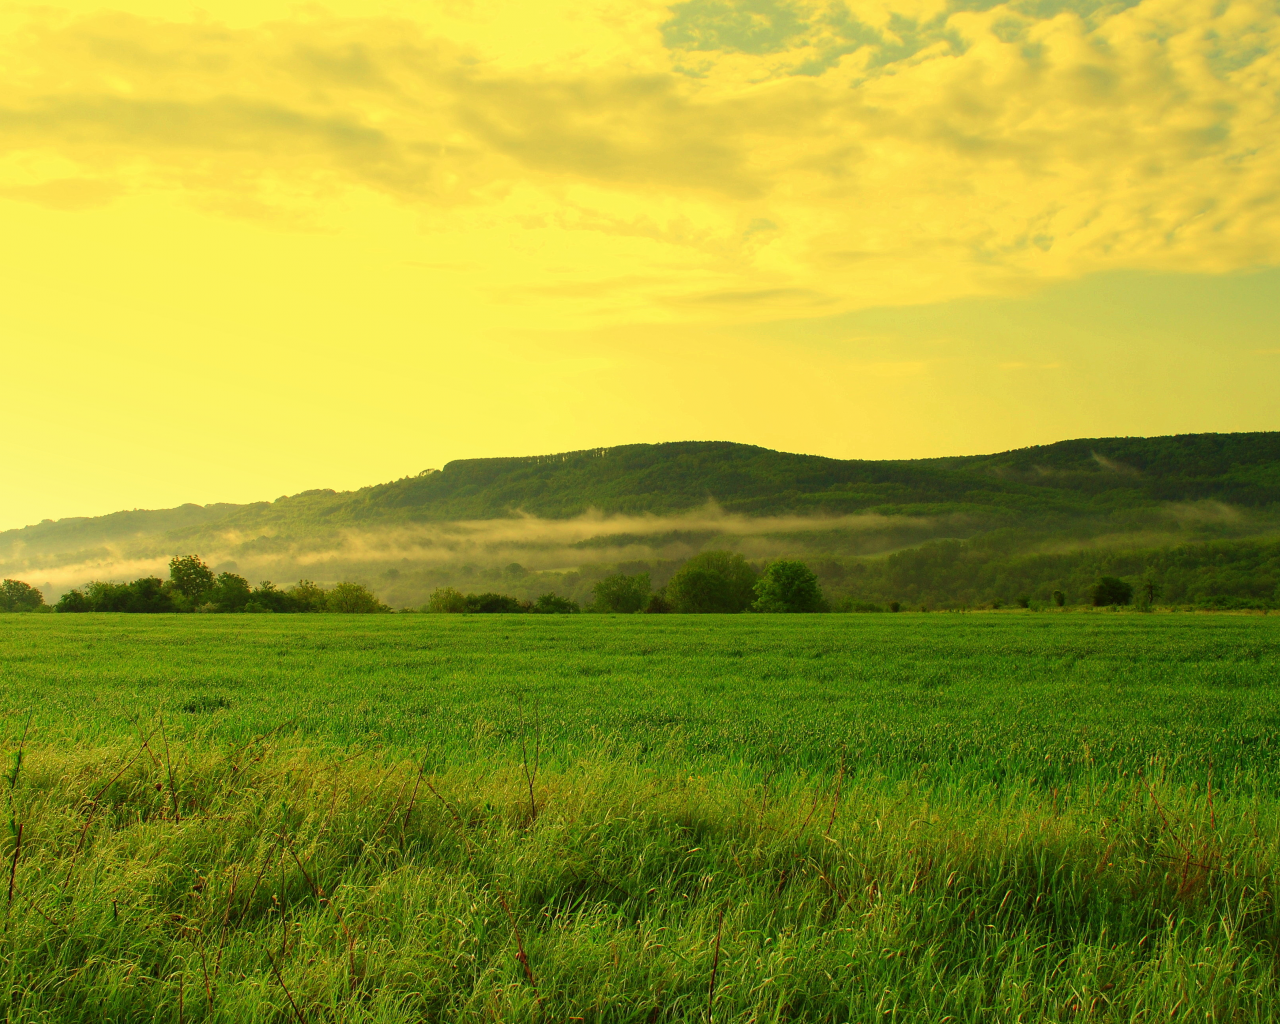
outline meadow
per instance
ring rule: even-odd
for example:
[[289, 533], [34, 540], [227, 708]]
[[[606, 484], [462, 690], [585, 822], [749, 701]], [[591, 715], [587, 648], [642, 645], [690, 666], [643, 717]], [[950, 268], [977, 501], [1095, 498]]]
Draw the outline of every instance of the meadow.
[[1280, 619], [1274, 616], [1017, 612], [840, 616], [0, 616], [0, 737], [5, 759], [0, 1004], [6, 1021], [1008, 1021], [1261, 1020], [1280, 1014], [1278, 730]]

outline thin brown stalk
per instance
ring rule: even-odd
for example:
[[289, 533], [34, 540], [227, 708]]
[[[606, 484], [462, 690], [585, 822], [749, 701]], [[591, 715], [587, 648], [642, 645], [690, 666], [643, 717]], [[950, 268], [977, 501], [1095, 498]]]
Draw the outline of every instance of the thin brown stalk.
[[499, 892], [498, 899], [509, 920], [517, 945], [516, 959], [520, 964], [526, 979], [536, 995], [539, 1006], [542, 1000], [527, 954], [524, 948], [521, 935], [513, 915], [503, 895]]
[[24, 827], [24, 823], [19, 823], [17, 828], [15, 848], [11, 860], [11, 867], [8, 888], [8, 904], [11, 905], [13, 900], [14, 894], [16, 875], [16, 870], [21, 850]]
[[285, 984], [275, 961], [268, 950], [266, 954], [276, 980], [287, 997], [297, 1019], [302, 1024], [306, 1024], [306, 1018], [297, 1004], [289, 990]]
[[416, 798], [425, 772], [425, 763], [420, 768], [406, 813], [402, 822], [401, 837], [402, 847], [410, 818], [416, 802]]
[[724, 911], [723, 905], [719, 911], [713, 963], [709, 985], [707, 1011], [707, 1019], [710, 1024], [712, 1017], [712, 1012], [721, 948], [721, 940]]
[[168, 778], [172, 809], [175, 823], [180, 822], [180, 815], [178, 807], [177, 795], [171, 763], [169, 747], [164, 727], [163, 716], [161, 714], [159, 727], [164, 745], [164, 764]]
[[829, 838], [837, 813], [841, 799], [842, 785], [845, 774], [845, 761], [842, 755], [840, 767], [835, 786], [835, 794], [827, 826], [824, 834], [824, 838]]

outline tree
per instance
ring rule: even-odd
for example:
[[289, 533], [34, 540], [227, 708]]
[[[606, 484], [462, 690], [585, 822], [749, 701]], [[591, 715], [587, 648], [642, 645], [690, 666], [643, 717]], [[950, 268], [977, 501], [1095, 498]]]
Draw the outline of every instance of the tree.
[[654, 614], [670, 613], [672, 609], [671, 605], [663, 592], [659, 591], [652, 594], [647, 605], [644, 609], [645, 613]]
[[1104, 576], [1099, 579], [1094, 587], [1092, 597], [1094, 606], [1128, 605], [1131, 601], [1133, 596], [1133, 587], [1128, 583], [1118, 578]]
[[45, 605], [44, 597], [41, 591], [22, 581], [11, 579], [5, 579], [0, 585], [0, 611], [18, 612], [23, 611], [33, 611]]
[[218, 575], [213, 586], [205, 595], [206, 600], [219, 612], [237, 612], [243, 610], [249, 603], [253, 596], [250, 586], [243, 577], [227, 572]]
[[292, 598], [288, 593], [279, 589], [270, 581], [262, 581], [252, 592], [250, 599], [241, 610], [246, 612], [257, 613], [293, 612], [297, 610]]
[[213, 587], [215, 579], [213, 571], [196, 554], [182, 557], [175, 557], [169, 562], [170, 581], [172, 589], [186, 598], [192, 606], [202, 603], [206, 593]]
[[689, 560], [667, 585], [666, 596], [675, 611], [705, 613], [717, 612], [732, 613], [745, 611], [756, 598], [754, 587], [758, 575], [742, 556], [726, 551], [709, 551], [700, 554]]
[[601, 612], [636, 613], [646, 606], [650, 592], [650, 576], [646, 573], [630, 576], [619, 573], [607, 576], [596, 583], [593, 589], [595, 611]]
[[73, 588], [62, 595], [54, 607], [57, 613], [86, 613], [92, 611], [92, 606], [86, 595], [82, 590]]
[[1052, 597], [1053, 604], [1057, 607], [1064, 607], [1065, 603], [1065, 594], [1060, 590], [1053, 590]]
[[817, 577], [804, 562], [780, 560], [768, 565], [761, 577], [753, 584], [756, 597], [753, 607], [756, 611], [796, 613], [824, 611], [826, 606]]
[[462, 593], [451, 587], [443, 587], [435, 590], [431, 595], [423, 611], [430, 613], [461, 613], [466, 611], [466, 599]]
[[297, 584], [289, 589], [287, 593], [293, 603], [295, 611], [313, 613], [326, 611], [328, 607], [327, 594], [324, 588], [308, 580], [300, 580]]
[[547, 593], [540, 596], [533, 604], [529, 611], [533, 613], [544, 614], [567, 614], [576, 613], [580, 610], [578, 604], [571, 600], [560, 597], [553, 593]]
[[481, 594], [467, 594], [465, 600], [465, 611], [475, 613], [517, 613], [526, 611], [525, 607], [515, 597], [490, 592]]
[[376, 613], [390, 610], [387, 606], [381, 603], [374, 594], [365, 587], [357, 583], [344, 581], [339, 583], [327, 593], [325, 611], [340, 613]]

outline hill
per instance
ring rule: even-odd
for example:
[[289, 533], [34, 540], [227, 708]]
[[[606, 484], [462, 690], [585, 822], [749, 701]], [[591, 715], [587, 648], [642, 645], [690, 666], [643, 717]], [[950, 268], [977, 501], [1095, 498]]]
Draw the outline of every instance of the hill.
[[316, 490], [247, 505], [212, 505], [58, 520], [0, 533], [0, 571], [60, 590], [90, 576], [161, 563], [174, 552], [197, 551], [247, 571], [273, 569], [283, 579], [297, 571], [374, 577], [430, 569], [435, 573], [510, 567], [563, 570], [619, 561], [674, 561], [710, 544], [738, 547], [751, 557], [797, 552], [834, 559], [864, 558], [944, 540], [982, 545], [1001, 556], [1053, 553], [1053, 548], [1160, 549], [1193, 543], [1269, 537], [1280, 527], [1280, 432], [1073, 440], [989, 455], [916, 460], [839, 460], [724, 442], [641, 444], [540, 456], [459, 460], [435, 470], [350, 492]]

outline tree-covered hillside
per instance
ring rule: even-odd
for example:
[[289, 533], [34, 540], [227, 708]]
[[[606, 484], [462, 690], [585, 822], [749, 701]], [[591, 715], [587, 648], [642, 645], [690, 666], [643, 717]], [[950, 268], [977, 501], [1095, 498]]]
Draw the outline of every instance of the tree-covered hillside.
[[[676, 562], [708, 547], [731, 547], [757, 559], [783, 555], [844, 560], [871, 557], [942, 541], [972, 544], [951, 568], [1075, 550], [1157, 549], [1190, 543], [1272, 537], [1280, 532], [1280, 432], [1073, 440], [991, 455], [898, 461], [838, 460], [724, 442], [642, 444], [541, 456], [459, 460], [435, 470], [350, 492], [314, 490], [268, 502], [127, 512], [90, 519], [63, 519], [0, 534], [0, 572], [38, 582], [39, 571], [78, 566], [108, 574], [115, 562], [139, 563], [194, 551], [249, 572], [336, 579], [429, 568], [432, 580], [459, 568], [516, 563], [539, 570], [642, 559]], [[980, 593], [983, 573], [965, 569], [964, 593]], [[609, 516], [645, 517], [624, 528], [608, 528]], [[603, 516], [596, 533], [586, 513]], [[922, 584], [913, 593], [935, 592]]]

